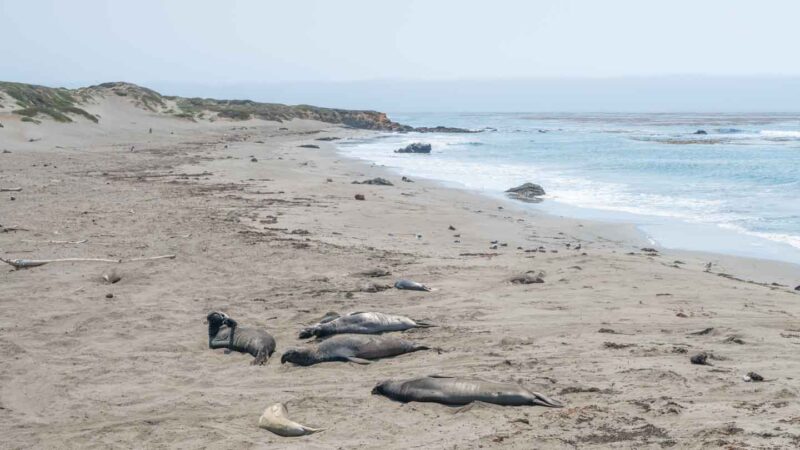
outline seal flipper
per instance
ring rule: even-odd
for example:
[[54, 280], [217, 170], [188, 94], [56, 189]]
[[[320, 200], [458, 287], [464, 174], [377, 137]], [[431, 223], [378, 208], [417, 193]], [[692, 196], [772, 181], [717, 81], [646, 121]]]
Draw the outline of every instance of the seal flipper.
[[269, 358], [269, 355], [267, 351], [263, 349], [261, 349], [257, 354], [254, 359], [252, 363], [252, 365], [264, 365], [268, 362]]
[[544, 406], [549, 407], [560, 408], [565, 406], [561, 402], [551, 399], [540, 394], [536, 392], [530, 392], [535, 397], [532, 401], [532, 405]]
[[370, 361], [365, 359], [354, 357], [350, 356], [352, 357], [346, 357], [346, 360], [350, 362], [363, 365], [367, 365], [373, 363]]
[[415, 323], [416, 327], [421, 328], [439, 327], [437, 326], [439, 325], [432, 324], [428, 322], [422, 321], [420, 321], [412, 319]]

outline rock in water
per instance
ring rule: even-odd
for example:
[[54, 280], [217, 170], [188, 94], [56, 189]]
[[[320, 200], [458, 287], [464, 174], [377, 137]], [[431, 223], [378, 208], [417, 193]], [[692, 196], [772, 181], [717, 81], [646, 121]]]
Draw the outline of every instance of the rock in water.
[[510, 198], [528, 202], [539, 202], [543, 200], [540, 197], [546, 194], [544, 190], [540, 185], [528, 182], [519, 186], [511, 188], [505, 191]]
[[707, 135], [708, 133], [704, 130], [700, 129], [693, 133], [693, 134], [698, 135]]
[[430, 144], [422, 143], [413, 143], [403, 148], [395, 150], [395, 153], [420, 153], [427, 154], [431, 153], [432, 146]]

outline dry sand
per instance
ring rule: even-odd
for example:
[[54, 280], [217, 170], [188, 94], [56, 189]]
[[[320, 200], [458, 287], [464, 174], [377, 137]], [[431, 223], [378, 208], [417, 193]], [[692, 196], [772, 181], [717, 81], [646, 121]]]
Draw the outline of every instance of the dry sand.
[[[500, 202], [422, 181], [406, 183], [384, 169], [340, 158], [332, 145], [315, 138], [366, 136], [371, 134], [313, 122], [272, 123], [263, 121], [198, 123], [160, 117], [129, 107], [123, 99], [109, 99], [91, 111], [102, 115], [101, 124], [27, 124], [0, 113], [0, 163], [0, 188], [23, 187], [23, 191], [0, 193], [0, 225], [25, 229], [0, 233], [0, 256], [14, 258], [128, 258], [175, 254], [177, 259], [126, 263], [55, 263], [26, 270], [0, 270], [0, 448], [170, 447], [261, 448], [597, 448], [800, 447], [800, 297], [788, 286], [797, 267], [757, 261], [663, 251], [649, 256], [631, 228], [545, 216], [510, 202]], [[403, 333], [409, 338], [442, 348], [442, 352], [419, 352], [364, 365], [329, 363], [306, 368], [279, 364], [281, 351], [304, 343], [296, 338], [298, 329], [330, 311], [376, 310], [427, 319], [440, 327]], [[429, 374], [472, 376], [519, 383], [566, 403], [565, 408], [479, 406], [465, 411], [437, 404], [401, 404], [369, 393], [377, 381]], [[244, 325], [266, 327], [277, 339], [277, 351], [267, 366], [251, 366], [252, 356], [207, 349], [206, 313], [223, 310]], [[306, 437], [283, 438], [256, 427], [265, 406], [285, 401], [294, 420], [327, 431]], [[364, 279], [352, 273], [377, 267], [393, 272], [383, 283], [406, 277], [433, 286], [435, 292], [359, 292]], [[507, 279], [529, 270], [544, 271], [544, 284], [514, 285]], [[714, 366], [691, 365], [688, 357], [702, 351], [712, 352]], [[354, 185], [350, 182], [378, 176], [389, 178], [395, 186]], [[100, 275], [114, 265], [123, 278], [118, 284], [106, 285]], [[769, 381], [747, 384], [741, 377], [753, 370]], [[717, 271], [767, 285], [718, 276]], [[709, 274], [702, 268], [712, 257], [715, 263]], [[301, 144], [318, 144], [320, 149], [297, 148]], [[489, 249], [493, 239], [508, 245]]]

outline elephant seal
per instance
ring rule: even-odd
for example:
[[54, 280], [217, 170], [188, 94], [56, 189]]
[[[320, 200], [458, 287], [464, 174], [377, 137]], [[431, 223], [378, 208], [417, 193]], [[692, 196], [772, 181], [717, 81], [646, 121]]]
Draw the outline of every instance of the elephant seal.
[[402, 331], [414, 328], [426, 328], [435, 326], [424, 322], [416, 321], [404, 316], [386, 314], [378, 312], [356, 312], [335, 318], [330, 313], [318, 323], [303, 329], [299, 334], [299, 338], [322, 337], [338, 334], [350, 333], [355, 334], [377, 334], [394, 331]]
[[427, 291], [431, 291], [431, 289], [423, 284], [409, 280], [402, 279], [397, 281], [394, 285], [395, 289], [408, 290]]
[[274, 338], [265, 330], [247, 327], [239, 327], [237, 322], [221, 312], [212, 312], [207, 315], [209, 338], [209, 348], [213, 349], [224, 348], [244, 353], [248, 353], [255, 357], [253, 365], [262, 365], [266, 363], [270, 356], [275, 350], [276, 344]]
[[331, 337], [312, 347], [287, 350], [281, 357], [281, 364], [288, 362], [303, 366], [308, 366], [323, 362], [336, 361], [347, 361], [359, 364], [370, 364], [369, 360], [395, 356], [421, 350], [429, 350], [429, 347], [396, 337], [390, 336], [375, 336], [352, 334], [345, 334]]
[[268, 430], [278, 435], [286, 437], [295, 437], [302, 436], [324, 431], [322, 428], [313, 428], [302, 425], [289, 419], [287, 409], [283, 403], [277, 403], [265, 409], [263, 413], [259, 419], [258, 426]]
[[433, 402], [448, 405], [464, 405], [474, 402], [481, 402], [507, 406], [537, 405], [551, 407], [563, 407], [560, 402], [550, 399], [538, 393], [530, 391], [516, 384], [492, 382], [478, 379], [438, 376], [428, 376], [404, 381], [392, 380], [381, 382], [373, 389], [372, 393], [383, 395], [394, 400], [405, 402], [417, 401], [422, 402]]

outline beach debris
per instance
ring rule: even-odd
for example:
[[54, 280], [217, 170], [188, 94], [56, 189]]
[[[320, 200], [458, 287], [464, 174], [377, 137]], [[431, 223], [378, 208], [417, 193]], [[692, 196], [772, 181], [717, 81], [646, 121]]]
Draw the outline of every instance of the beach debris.
[[114, 297], [113, 293], [107, 293], [105, 296], [105, 298], [110, 299]]
[[321, 141], [334, 141], [339, 140], [342, 138], [336, 137], [321, 137], [314, 140]]
[[699, 135], [706, 135], [708, 134], [707, 131], [700, 129], [699, 129], [692, 134]]
[[540, 185], [528, 182], [524, 183], [525, 184], [510, 188], [505, 191], [508, 197], [514, 199], [527, 202], [540, 202], [543, 200], [539, 197], [546, 195], [545, 191]]
[[278, 403], [266, 408], [260, 417], [258, 422], [258, 426], [280, 436], [287, 437], [298, 437], [324, 431], [324, 428], [312, 428], [295, 422], [288, 418], [288, 411], [286, 407], [283, 403]]
[[16, 197], [12, 196], [10, 197], [10, 201], [15, 201], [16, 199]]
[[174, 259], [177, 255], [163, 255], [161, 256], [127, 259], [128, 260], [120, 259], [85, 258], [74, 258], [52, 259], [39, 260], [17, 259], [10, 260], [2, 258], [0, 260], [12, 266], [17, 270], [41, 266], [46, 264], [60, 262], [108, 262], [115, 263], [143, 261], [162, 259]]
[[102, 274], [102, 279], [106, 282], [110, 284], [114, 284], [121, 280], [122, 277], [120, 276], [116, 270], [117, 269], [112, 269]]
[[612, 349], [623, 349], [633, 347], [637, 345], [635, 344], [628, 344], [618, 343], [606, 341], [603, 345], [605, 348]]
[[88, 239], [85, 239], [76, 241], [52, 240], [47, 240], [43, 241], [39, 240], [23, 240], [20, 242], [33, 243], [38, 243], [61, 244], [68, 244], [75, 245], [84, 243], [88, 242]]
[[396, 153], [406, 153], [427, 154], [431, 153], [432, 148], [431, 144], [423, 143], [412, 143], [403, 148], [393, 151]]
[[22, 191], [22, 188], [20, 187], [15, 187], [13, 188], [0, 188], [0, 192], [18, 192]]
[[749, 372], [749, 373], [743, 376], [744, 381], [747, 382], [760, 382], [764, 381], [764, 377], [759, 374], [755, 372]]
[[508, 280], [513, 284], [533, 284], [544, 283], [544, 272], [540, 271], [528, 271], [523, 274], [517, 275]]
[[457, 230], [456, 229], [454, 226], [450, 225], [449, 224], [448, 230], [453, 231]]
[[693, 364], [700, 365], [712, 365], [711, 363], [707, 361], [710, 355], [704, 352], [691, 356], [689, 361]]
[[255, 157], [251, 157], [250, 161], [253, 162], [258, 162], [258, 159]]
[[707, 262], [704, 266], [704, 271], [709, 273], [713, 265], [712, 262]]
[[413, 182], [413, 180], [405, 176], [404, 176], [400, 179], [404, 182], [414, 183]]
[[363, 271], [356, 274], [356, 275], [370, 277], [383, 277], [391, 275], [390, 271], [380, 268], [375, 268], [369, 270]]
[[365, 196], [362, 194], [355, 194], [355, 200], [365, 200]]
[[386, 290], [391, 288], [391, 285], [384, 284], [380, 284], [373, 282], [365, 282], [359, 285], [359, 291], [363, 292], [374, 293]]
[[394, 285], [395, 289], [406, 290], [427, 291], [431, 291], [431, 289], [423, 284], [414, 281], [403, 279], [399, 279]]
[[365, 180], [360, 182], [358, 181], [353, 181], [352, 184], [378, 185], [385, 186], [393, 186], [393, 183], [385, 179], [380, 177], [376, 177], [376, 178]]
[[794, 290], [796, 291], [800, 291], [800, 285], [799, 285], [795, 287]]
[[303, 148], [319, 149], [320, 148], [318, 145], [310, 144], [303, 144], [298, 146], [298, 147]]
[[724, 343], [733, 343], [742, 345], [746, 343], [740, 338], [734, 335], [727, 337], [724, 341]]
[[615, 330], [607, 328], [600, 328], [598, 331], [598, 333], [603, 333], [614, 334], [618, 333]]
[[697, 331], [688, 333], [690, 335], [707, 335], [711, 333], [714, 329], [713, 327], [709, 327], [702, 330]]

